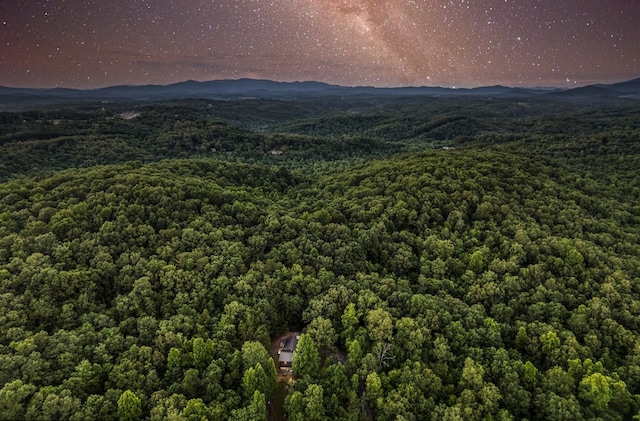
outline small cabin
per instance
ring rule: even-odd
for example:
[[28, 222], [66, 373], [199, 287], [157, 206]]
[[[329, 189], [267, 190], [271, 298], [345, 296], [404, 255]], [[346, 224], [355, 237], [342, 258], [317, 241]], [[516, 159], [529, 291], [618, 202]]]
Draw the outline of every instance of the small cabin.
[[293, 358], [295, 351], [300, 335], [296, 333], [288, 336], [282, 339], [279, 346], [278, 355], [278, 368], [281, 370], [285, 370], [287, 371], [291, 369], [292, 365]]

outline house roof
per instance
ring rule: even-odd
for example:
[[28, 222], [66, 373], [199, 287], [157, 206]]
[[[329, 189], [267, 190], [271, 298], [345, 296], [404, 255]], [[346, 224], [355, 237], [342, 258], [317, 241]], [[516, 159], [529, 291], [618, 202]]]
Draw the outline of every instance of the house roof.
[[293, 351], [284, 351], [284, 350], [280, 352], [279, 357], [279, 362], [282, 363], [291, 363], [293, 359]]
[[296, 335], [291, 335], [285, 339], [284, 347], [281, 349], [284, 351], [295, 351], [295, 349], [297, 345], [298, 340], [298, 336]]
[[291, 363], [293, 359], [293, 355], [296, 349], [299, 338], [299, 333], [293, 333], [288, 336], [282, 340], [281, 347], [279, 351], [279, 355], [278, 359], [280, 363]]

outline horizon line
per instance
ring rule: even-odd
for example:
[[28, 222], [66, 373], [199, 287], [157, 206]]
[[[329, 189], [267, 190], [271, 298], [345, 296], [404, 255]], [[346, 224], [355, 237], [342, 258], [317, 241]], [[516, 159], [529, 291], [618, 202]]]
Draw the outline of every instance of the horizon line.
[[493, 87], [502, 87], [510, 89], [551, 90], [557, 89], [560, 90], [570, 90], [576, 88], [603, 85], [605, 86], [628, 82], [640, 79], [640, 76], [629, 79], [622, 79], [610, 82], [596, 82], [581, 84], [577, 84], [574, 80], [574, 86], [548, 85], [514, 85], [498, 83], [485, 85], [463, 86], [457, 86], [454, 84], [449, 86], [437, 85], [402, 85], [386, 86], [364, 85], [347, 85], [335, 84], [318, 80], [281, 80], [262, 78], [241, 77], [234, 79], [228, 78], [199, 80], [195, 79], [188, 79], [164, 84], [158, 83], [136, 84], [126, 84], [128, 83], [81, 88], [83, 87], [51, 86], [42, 87], [30, 86], [20, 86], [0, 85], [0, 88], [12, 89], [41, 90], [66, 90], [92, 92], [104, 89], [121, 87], [126, 88], [155, 87], [167, 87], [191, 82], [198, 83], [251, 81], [262, 82], [269, 82], [285, 84], [296, 84], [313, 83], [322, 84], [327, 86], [348, 89], [378, 89], [382, 90], [401, 89], [438, 89], [461, 90], [469, 90]]

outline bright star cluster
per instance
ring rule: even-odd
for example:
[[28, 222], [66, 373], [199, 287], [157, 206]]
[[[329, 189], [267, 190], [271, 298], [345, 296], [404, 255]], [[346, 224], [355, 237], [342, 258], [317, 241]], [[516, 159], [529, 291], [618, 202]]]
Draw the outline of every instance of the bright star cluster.
[[29, 0], [0, 2], [0, 86], [92, 88], [120, 84], [166, 84], [187, 80], [235, 79], [245, 77], [270, 79], [282, 81], [313, 80], [342, 85], [467, 87], [498, 84], [513, 86], [571, 86], [622, 81], [640, 76], [640, 5], [634, 0], [222, 0]]

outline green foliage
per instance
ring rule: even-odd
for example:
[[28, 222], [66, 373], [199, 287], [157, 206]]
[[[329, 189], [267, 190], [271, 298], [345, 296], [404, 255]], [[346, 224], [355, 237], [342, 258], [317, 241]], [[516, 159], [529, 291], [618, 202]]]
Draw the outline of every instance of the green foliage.
[[136, 395], [136, 394], [129, 390], [125, 390], [122, 394], [118, 400], [118, 416], [119, 420], [124, 421], [134, 421], [140, 419], [142, 414], [141, 404], [141, 400]]
[[307, 389], [304, 396], [305, 414], [305, 419], [312, 421], [324, 421], [328, 419], [325, 414], [325, 405], [323, 399], [323, 389], [321, 385], [311, 384]]
[[201, 421], [205, 420], [216, 419], [215, 418], [209, 408], [203, 403], [202, 399], [190, 399], [186, 405], [182, 412], [182, 416], [188, 421]]
[[368, 375], [365, 382], [365, 388], [366, 398], [372, 405], [377, 405], [378, 399], [382, 398], [383, 394], [382, 384], [380, 378], [377, 373], [373, 372]]
[[330, 320], [326, 319], [321, 316], [318, 316], [311, 321], [307, 328], [307, 333], [319, 348], [333, 348], [337, 340], [337, 336]]
[[353, 341], [349, 342], [348, 348], [348, 352], [347, 356], [348, 360], [347, 362], [348, 366], [351, 370], [355, 370], [360, 364], [363, 354], [362, 349], [358, 340], [354, 339]]
[[[255, 101], [143, 105], [136, 120], [107, 119], [118, 106], [109, 104], [106, 117], [99, 108], [3, 115], [0, 137], [0, 178], [16, 178], [0, 184], [0, 419], [266, 419], [270, 410], [283, 405], [284, 385], [275, 402], [277, 376], [270, 341], [285, 331], [302, 331], [284, 406], [288, 419], [480, 419], [628, 419], [637, 414], [640, 391], [640, 246], [640, 196], [637, 187], [637, 106], [596, 109], [586, 106], [475, 100], [465, 103], [410, 98], [373, 104], [349, 99], [329, 104]], [[130, 157], [141, 160], [120, 165], [93, 165], [126, 161]], [[44, 174], [59, 167], [76, 168]]]
[[303, 379], [310, 379], [316, 376], [319, 371], [320, 358], [318, 349], [310, 335], [306, 334], [302, 334], [297, 344], [296, 351], [293, 357], [293, 371], [295, 375]]
[[267, 411], [265, 397], [263, 394], [256, 390], [248, 406], [232, 411], [231, 419], [242, 421], [267, 421]]
[[274, 362], [263, 345], [257, 342], [245, 342], [242, 347], [242, 359], [245, 369], [245, 378], [248, 383], [244, 388], [245, 392], [248, 393], [247, 397], [252, 396], [255, 390], [260, 391], [263, 395], [268, 396], [275, 390], [277, 375]]
[[9, 383], [6, 383], [0, 391], [0, 419], [21, 420], [25, 419], [25, 413], [26, 411], [25, 404], [37, 389], [32, 385], [26, 385], [20, 380], [15, 380]]
[[366, 320], [367, 330], [372, 341], [381, 343], [384, 342], [390, 342], [392, 338], [393, 328], [393, 323], [390, 315], [385, 309], [373, 309], [367, 315]]
[[295, 391], [287, 396], [285, 401], [285, 405], [288, 417], [286, 418], [296, 421], [303, 421], [305, 418], [304, 412], [305, 408], [305, 402], [304, 397], [302, 393], [298, 391]]

